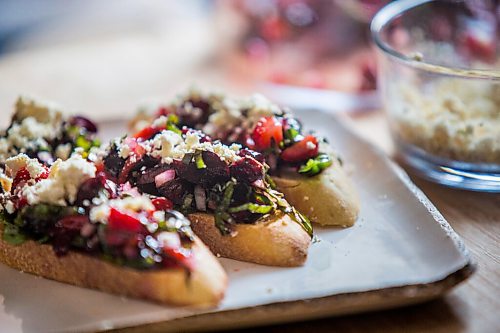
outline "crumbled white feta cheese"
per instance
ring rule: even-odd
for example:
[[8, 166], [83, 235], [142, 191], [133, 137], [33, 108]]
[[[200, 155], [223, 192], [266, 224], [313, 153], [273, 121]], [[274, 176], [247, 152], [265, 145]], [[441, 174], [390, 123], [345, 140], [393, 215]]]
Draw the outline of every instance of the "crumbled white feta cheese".
[[126, 159], [129, 157], [132, 151], [129, 145], [125, 143], [123, 143], [119, 145], [119, 150], [118, 148], [119, 155], [121, 158]]
[[38, 150], [49, 147], [47, 141], [51, 140], [60, 135], [62, 128], [62, 114], [51, 106], [33, 101], [33, 100], [25, 97], [21, 97], [17, 100], [16, 107], [16, 111], [13, 117], [13, 122], [11, 126], [5, 134], [5, 138], [0, 138], [0, 163], [4, 163], [8, 157], [30, 150]]
[[183, 158], [186, 153], [193, 153], [198, 150], [215, 152], [223, 160], [229, 163], [237, 161], [241, 158], [237, 154], [240, 149], [236, 149], [238, 145], [231, 147], [226, 146], [219, 142], [212, 143], [210, 142], [205, 142], [201, 143], [199, 135], [196, 133], [188, 133], [185, 140], [175, 132], [164, 130], [151, 141], [151, 155], [154, 157], [160, 157], [164, 163], [170, 164], [174, 159], [178, 160]]
[[44, 179], [32, 186], [25, 186], [22, 191], [22, 194], [27, 200], [30, 205], [41, 203], [60, 205], [64, 206], [66, 203], [65, 198], [67, 198], [64, 185], [60, 183], [53, 179]]
[[476, 80], [470, 81], [459, 79], [448, 78], [440, 80], [435, 80], [419, 88], [413, 82], [407, 82], [390, 86], [394, 97], [388, 105], [389, 116], [393, 117], [392, 128], [397, 136], [405, 142], [416, 146], [440, 157], [469, 162], [490, 163], [500, 163], [500, 85]]
[[78, 155], [73, 154], [68, 160], [64, 161], [59, 159], [51, 166], [48, 179], [44, 179], [32, 186], [26, 188], [23, 192], [26, 196], [30, 204], [40, 202], [65, 205], [66, 201], [74, 202], [80, 185], [87, 179], [95, 177], [96, 169], [93, 163], [88, 162]]
[[159, 243], [160, 247], [166, 247], [177, 248], [181, 246], [181, 242], [179, 236], [176, 232], [169, 232], [165, 231], [163, 232], [162, 232], [157, 235], [157, 239]]
[[11, 177], [14, 178], [19, 170], [26, 168], [30, 175], [30, 177], [34, 179], [41, 175], [46, 170], [43, 165], [38, 162], [38, 160], [29, 158], [26, 154], [20, 154], [15, 156], [8, 158], [6, 162], [5, 161], [7, 174]]
[[141, 196], [135, 197], [129, 196], [131, 197], [127, 197], [119, 199], [114, 199], [109, 201], [109, 205], [119, 210], [129, 210], [138, 212], [141, 211], [150, 211], [155, 209], [155, 208], [150, 199], [145, 196]]
[[241, 157], [237, 155], [237, 151], [234, 150], [223, 144], [219, 142], [217, 142], [212, 145], [213, 149], [213, 153], [214, 152], [223, 160], [230, 162], [234, 162], [240, 159]]
[[76, 147], [74, 150], [73, 154], [71, 155], [77, 155], [82, 156], [85, 152], [84, 148], [80, 147]]
[[104, 204], [92, 207], [89, 213], [89, 217], [92, 222], [108, 223], [107, 222], [107, 221], [109, 214], [109, 206], [105, 204]]
[[311, 141], [307, 141], [306, 146], [306, 147], [308, 150], [312, 150], [316, 149], [316, 144], [315, 144], [312, 142]]
[[254, 94], [248, 99], [242, 101], [242, 107], [249, 110], [247, 116], [249, 120], [256, 121], [262, 117], [277, 115], [281, 113], [281, 110], [279, 106], [273, 103], [264, 96], [260, 94]]
[[185, 144], [186, 142], [187, 148], [187, 149], [191, 149], [191, 148], [199, 145], [200, 143], [200, 139], [198, 135], [196, 133], [188, 132], [186, 135]]
[[18, 122], [29, 117], [34, 118], [37, 122], [49, 124], [53, 127], [59, 127], [62, 121], [62, 114], [59, 110], [59, 107], [53, 103], [36, 101], [33, 98], [25, 96], [20, 96], [16, 103], [16, 110], [14, 118]]
[[103, 159], [106, 155], [107, 154], [105, 145], [101, 145], [100, 147], [92, 147], [89, 152], [88, 155], [87, 159], [95, 163], [99, 161], [102, 161]]
[[204, 125], [203, 130], [206, 133], [210, 135], [215, 135], [226, 132], [232, 129], [240, 124], [242, 120], [242, 115], [237, 103], [233, 100], [228, 98], [224, 98], [221, 102], [213, 106], [214, 111], [209, 117], [207, 124]]
[[13, 214], [15, 211], [15, 207], [12, 201], [9, 200], [5, 202], [5, 210], [8, 212], [6, 213]]
[[23, 119], [21, 123], [13, 123], [7, 134], [7, 140], [10, 147], [26, 148], [27, 149], [35, 147], [47, 147], [48, 145], [45, 139], [53, 139], [58, 131], [48, 124], [39, 123], [32, 117], [27, 118]]
[[182, 159], [185, 153], [187, 152], [185, 148], [185, 143], [180, 135], [172, 131], [164, 130], [151, 141], [152, 151], [151, 155], [154, 157], [161, 157], [165, 163], [172, 163], [173, 159]]

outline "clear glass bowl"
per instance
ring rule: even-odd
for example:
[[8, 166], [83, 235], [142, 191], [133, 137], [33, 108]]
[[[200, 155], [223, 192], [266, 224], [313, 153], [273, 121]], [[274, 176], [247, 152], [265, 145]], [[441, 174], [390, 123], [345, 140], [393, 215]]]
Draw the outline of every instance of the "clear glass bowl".
[[398, 158], [417, 174], [425, 178], [448, 186], [477, 191], [500, 192], [500, 86], [499, 25], [500, 5], [493, 1], [402, 0], [389, 4], [376, 14], [371, 24], [372, 36], [378, 49], [380, 92], [397, 150]]

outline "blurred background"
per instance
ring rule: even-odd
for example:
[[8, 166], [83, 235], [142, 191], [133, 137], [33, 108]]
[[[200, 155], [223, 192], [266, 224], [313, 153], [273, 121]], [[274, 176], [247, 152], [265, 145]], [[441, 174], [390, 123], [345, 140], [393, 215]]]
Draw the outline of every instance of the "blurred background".
[[388, 1], [380, 0], [305, 0], [165, 1], [155, 0], [144, 2], [125, 0], [98, 1], [54, 0], [0, 0], [0, 121], [7, 121], [16, 96], [21, 93], [56, 101], [69, 110], [108, 119], [123, 117], [125, 113], [133, 113], [138, 105], [146, 101], [166, 100], [192, 83], [209, 89], [218, 87], [241, 93], [257, 90], [281, 93], [273, 88], [295, 86], [328, 92], [335, 91], [350, 102], [350, 98], [357, 95], [370, 96], [376, 87], [375, 61], [369, 43], [368, 23], [376, 10]]
[[[84, 113], [99, 119], [113, 119], [134, 113], [137, 106], [147, 101], [165, 101], [191, 84], [210, 89], [220, 87], [235, 93], [263, 92], [278, 102], [297, 107], [310, 106], [313, 100], [316, 107], [340, 110], [368, 110], [379, 106], [376, 94], [376, 61], [373, 48], [370, 44], [369, 23], [375, 12], [389, 1], [385, 0], [235, 0], [217, 1], [203, 0], [181, 1], [153, 0], [142, 2], [129, 0], [87, 1], [65, 0], [0, 0], [0, 121], [7, 121], [17, 94], [25, 94], [56, 101], [70, 111]], [[470, 0], [478, 8], [486, 7], [491, 15], [499, 15], [493, 1]]]

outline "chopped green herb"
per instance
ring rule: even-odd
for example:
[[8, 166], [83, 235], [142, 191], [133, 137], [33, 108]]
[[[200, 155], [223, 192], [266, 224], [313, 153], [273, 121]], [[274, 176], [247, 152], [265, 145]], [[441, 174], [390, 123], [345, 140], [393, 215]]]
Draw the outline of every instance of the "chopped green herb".
[[216, 226], [220, 231], [223, 235], [231, 234], [232, 232], [230, 225], [234, 223], [234, 221], [228, 213], [219, 211], [215, 211], [215, 222]]
[[271, 205], [262, 205], [251, 203], [246, 203], [239, 206], [229, 208], [227, 212], [234, 213], [239, 212], [247, 210], [251, 212], [252, 213], [262, 214], [266, 214], [270, 212], [273, 208], [273, 206]]
[[298, 211], [292, 206], [290, 206], [292, 211], [291, 216], [295, 221], [301, 225], [303, 229], [307, 232], [309, 236], [313, 237], [313, 228], [309, 219], [304, 215]]
[[266, 173], [265, 176], [265, 180], [268, 185], [273, 189], [276, 189], [276, 185], [274, 181], [270, 175]]
[[293, 220], [301, 225], [304, 230], [312, 237], [313, 229], [309, 219], [299, 212], [284, 199], [283, 194], [279, 192], [274, 190], [270, 190], [269, 192], [265, 192], [273, 201], [275, 205], [277, 205], [279, 209], [285, 213], [290, 215]]
[[177, 134], [181, 135], [182, 133], [182, 132], [176, 125], [171, 123], [167, 123], [166, 129], [176, 133]]
[[193, 200], [193, 195], [191, 194], [187, 194], [184, 198], [182, 206], [182, 210], [185, 211], [189, 211], [191, 208]]
[[316, 158], [312, 158], [308, 160], [305, 164], [300, 167], [298, 172], [309, 176], [313, 176], [318, 174], [323, 170], [332, 165], [332, 161], [329, 155], [327, 154], [319, 154]]
[[299, 131], [297, 129], [293, 128], [290, 128], [286, 130], [284, 134], [286, 139], [291, 140], [289, 141], [294, 142], [298, 134], [299, 136]]
[[207, 167], [204, 161], [202, 156], [202, 152], [201, 151], [197, 151], [197, 153], [195, 155], [195, 161], [197, 169], [203, 169], [207, 168]]
[[176, 133], [180, 135], [182, 134], [182, 132], [177, 126], [177, 125], [179, 122], [179, 118], [174, 114], [169, 114], [167, 118], [166, 129]]
[[221, 203], [221, 208], [225, 209], [224, 210], [228, 208], [231, 202], [234, 190], [234, 181], [228, 181], [224, 190], [223, 199]]
[[228, 212], [228, 208], [231, 203], [232, 198], [234, 191], [235, 180], [230, 180], [225, 184], [223, 188], [213, 188], [217, 191], [223, 192], [222, 194], [222, 198], [219, 198], [219, 205], [215, 211], [215, 222], [216, 226], [224, 236], [232, 232], [231, 225], [235, 223], [233, 219]]
[[85, 149], [83, 150], [85, 151], [89, 151], [92, 146], [92, 142], [90, 141], [82, 135], [81, 135], [76, 138], [75, 143], [77, 147]]
[[173, 114], [169, 114], [167, 118], [167, 121], [170, 123], [177, 125], [179, 123], [179, 119], [177, 115]]

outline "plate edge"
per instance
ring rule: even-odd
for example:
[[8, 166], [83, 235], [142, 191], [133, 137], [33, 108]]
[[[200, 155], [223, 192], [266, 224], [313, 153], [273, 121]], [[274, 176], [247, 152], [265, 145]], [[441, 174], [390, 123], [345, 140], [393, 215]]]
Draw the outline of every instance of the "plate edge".
[[[119, 328], [110, 330], [110, 332], [120, 333], [151, 332], [197, 332], [211, 330], [226, 330], [238, 328], [253, 327], [289, 322], [293, 322], [367, 312], [378, 310], [385, 310], [403, 306], [414, 305], [437, 298], [443, 295], [457, 285], [469, 278], [475, 271], [477, 267], [474, 262], [467, 262], [465, 265], [443, 278], [432, 282], [400, 286], [356, 292], [344, 293], [315, 298], [273, 303], [238, 309], [200, 314], [176, 319], [130, 327]], [[368, 300], [370, 304], [363, 306]], [[307, 312], [303, 312], [304, 308], [307, 308]]]

